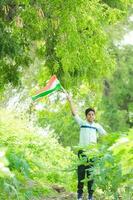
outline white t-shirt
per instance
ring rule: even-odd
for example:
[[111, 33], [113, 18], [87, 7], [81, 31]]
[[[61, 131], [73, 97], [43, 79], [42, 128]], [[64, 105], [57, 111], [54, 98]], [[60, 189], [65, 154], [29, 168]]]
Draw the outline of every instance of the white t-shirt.
[[79, 145], [83, 147], [84, 147], [88, 145], [93, 143], [97, 143], [97, 133], [99, 133], [101, 135], [105, 135], [106, 133], [106, 132], [100, 124], [93, 122], [94, 123], [90, 123], [86, 120], [82, 120], [78, 115], [75, 115], [74, 117], [77, 123], [79, 124], [80, 128], [80, 134]]

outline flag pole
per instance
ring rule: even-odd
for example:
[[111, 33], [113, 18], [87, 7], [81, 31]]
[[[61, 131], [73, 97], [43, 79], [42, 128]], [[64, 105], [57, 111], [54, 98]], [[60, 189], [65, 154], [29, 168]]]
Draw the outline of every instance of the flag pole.
[[63, 92], [64, 92], [67, 97], [68, 95], [68, 93], [67, 92], [61, 84], [61, 88]]
[[62, 89], [65, 94], [66, 92], [66, 91], [62, 85], [61, 84], [61, 89]]

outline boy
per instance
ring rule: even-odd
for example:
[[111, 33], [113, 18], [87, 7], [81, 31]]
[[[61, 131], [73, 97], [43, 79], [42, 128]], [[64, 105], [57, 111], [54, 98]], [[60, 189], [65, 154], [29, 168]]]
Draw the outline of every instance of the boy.
[[[94, 122], [95, 120], [95, 110], [91, 108], [86, 109], [85, 112], [86, 120], [82, 120], [78, 115], [73, 104], [71, 97], [66, 93], [67, 98], [70, 105], [71, 111], [77, 123], [79, 124], [80, 128], [80, 137], [79, 144], [82, 148], [88, 146], [93, 143], [97, 143], [97, 132], [102, 135], [106, 134], [106, 132], [100, 124]], [[83, 150], [79, 150], [78, 155], [79, 158], [87, 159], [86, 160], [88, 163], [88, 165], [84, 165], [82, 164], [78, 166], [78, 171], [77, 169], [78, 177], [77, 196], [78, 200], [82, 200], [83, 194], [83, 188], [84, 184], [83, 181], [85, 177], [85, 173], [87, 172], [87, 176], [88, 178], [90, 173], [89, 170], [93, 165], [92, 162], [93, 162], [92, 160], [88, 160], [88, 158], [85, 154]], [[93, 200], [93, 191], [92, 187], [93, 183], [93, 180], [89, 180], [88, 183], [88, 200]]]

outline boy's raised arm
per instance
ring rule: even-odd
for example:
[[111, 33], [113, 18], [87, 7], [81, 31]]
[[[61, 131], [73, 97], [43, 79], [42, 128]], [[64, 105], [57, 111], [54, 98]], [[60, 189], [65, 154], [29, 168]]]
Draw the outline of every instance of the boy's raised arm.
[[71, 96], [64, 90], [65, 93], [68, 101], [69, 102], [72, 114], [73, 115], [75, 120], [79, 125], [80, 127], [83, 123], [84, 125], [84, 120], [83, 120], [78, 116], [77, 111], [73, 103]]
[[70, 105], [71, 111], [73, 116], [75, 116], [77, 113], [74, 105], [72, 99], [68, 93], [66, 91], [66, 96], [68, 101]]

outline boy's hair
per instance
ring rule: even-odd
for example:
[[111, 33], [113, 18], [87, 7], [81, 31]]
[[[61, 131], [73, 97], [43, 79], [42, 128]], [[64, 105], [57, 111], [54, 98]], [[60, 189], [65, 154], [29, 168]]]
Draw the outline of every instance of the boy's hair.
[[85, 114], [87, 117], [87, 115], [90, 111], [94, 112], [95, 115], [95, 110], [92, 108], [88, 108], [85, 110]]

